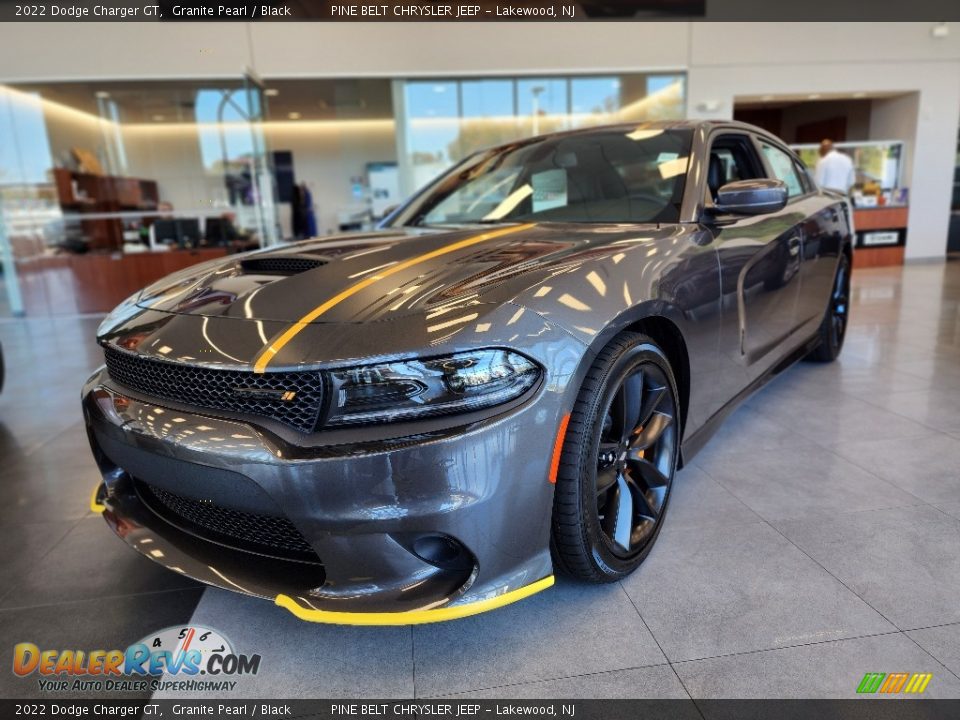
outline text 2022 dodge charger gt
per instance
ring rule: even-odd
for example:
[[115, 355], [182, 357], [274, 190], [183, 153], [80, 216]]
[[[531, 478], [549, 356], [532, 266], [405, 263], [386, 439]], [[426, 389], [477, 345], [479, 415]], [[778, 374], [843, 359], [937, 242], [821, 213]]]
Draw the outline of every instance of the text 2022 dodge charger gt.
[[104, 477], [90, 502], [130, 546], [167, 567], [212, 585], [272, 599], [301, 618], [324, 622], [396, 624], [451, 619], [505, 605], [552, 585], [555, 570], [595, 583], [615, 580], [635, 570], [650, 551], [664, 520], [676, 469], [698, 449], [739, 400], [799, 357], [830, 361], [840, 352], [847, 320], [852, 228], [847, 201], [816, 188], [795, 156], [777, 139], [752, 126], [728, 122], [674, 122], [589, 129], [525, 140], [470, 156], [397, 210], [380, 231], [300, 242], [195, 266], [156, 283], [119, 306], [99, 328], [106, 364], [85, 383], [83, 406], [93, 452]]

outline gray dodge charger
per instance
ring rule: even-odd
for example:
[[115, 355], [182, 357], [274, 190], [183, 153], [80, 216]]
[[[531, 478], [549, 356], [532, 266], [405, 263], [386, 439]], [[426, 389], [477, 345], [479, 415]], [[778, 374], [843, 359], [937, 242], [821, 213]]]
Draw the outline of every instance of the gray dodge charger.
[[92, 450], [103, 476], [90, 504], [129, 546], [176, 572], [219, 587], [270, 599], [306, 621], [363, 624], [408, 624], [453, 619], [506, 605], [550, 586], [557, 571], [591, 583], [614, 581], [636, 570], [651, 550], [665, 519], [676, 470], [692, 457], [738, 402], [797, 359], [832, 360], [840, 353], [847, 321], [853, 230], [847, 201], [816, 186], [794, 154], [776, 137], [741, 123], [691, 121], [605, 127], [527, 139], [472, 155], [406, 202], [377, 231], [310, 240], [200, 264], [153, 284], [115, 308], [98, 331], [106, 362], [86, 383], [82, 400]]

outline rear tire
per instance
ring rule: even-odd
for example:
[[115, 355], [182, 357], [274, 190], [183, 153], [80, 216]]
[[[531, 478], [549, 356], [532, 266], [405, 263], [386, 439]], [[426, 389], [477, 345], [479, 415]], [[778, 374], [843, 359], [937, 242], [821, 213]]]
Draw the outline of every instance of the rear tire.
[[584, 380], [569, 420], [563, 445], [554, 498], [551, 545], [555, 567], [579, 579], [596, 583], [615, 581], [633, 572], [648, 555], [662, 527], [679, 455], [680, 425], [678, 397], [673, 372], [666, 355], [652, 339], [639, 333], [621, 333], [599, 353]]
[[842, 253], [838, 265], [828, 306], [818, 332], [819, 341], [816, 347], [807, 355], [806, 360], [825, 363], [834, 361], [839, 355], [842, 349], [849, 317], [850, 275], [850, 262], [849, 257], [846, 253]]

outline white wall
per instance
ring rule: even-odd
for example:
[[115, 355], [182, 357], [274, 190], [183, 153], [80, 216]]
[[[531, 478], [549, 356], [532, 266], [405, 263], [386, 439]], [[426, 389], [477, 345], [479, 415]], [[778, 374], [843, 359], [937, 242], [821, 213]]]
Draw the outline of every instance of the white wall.
[[912, 158], [908, 259], [944, 256], [960, 106], [960, 26], [952, 23], [949, 38], [935, 39], [929, 34], [933, 23], [628, 23], [420, 23], [394, 23], [130, 24], [21, 24], [0, 43], [0, 81], [111, 78], [236, 77], [250, 66], [263, 77], [408, 76], [502, 73], [637, 71], [685, 68], [688, 74], [688, 114], [692, 117], [731, 117], [734, 97], [744, 94], [790, 93], [917, 92], [916, 136], [907, 138]]
[[263, 23], [251, 25], [251, 45], [260, 75], [284, 77], [333, 76], [373, 76], [384, 77], [464, 74], [562, 72], [683, 68], [688, 60], [688, 22], [634, 23], [437, 23], [363, 23], [359, 24], [289, 23]]
[[0, 81], [22, 81], [107, 79], [165, 79], [182, 77], [211, 78], [236, 77], [252, 64], [247, 26], [241, 23], [156, 23], [45, 22], [6, 24], [0, 44]]

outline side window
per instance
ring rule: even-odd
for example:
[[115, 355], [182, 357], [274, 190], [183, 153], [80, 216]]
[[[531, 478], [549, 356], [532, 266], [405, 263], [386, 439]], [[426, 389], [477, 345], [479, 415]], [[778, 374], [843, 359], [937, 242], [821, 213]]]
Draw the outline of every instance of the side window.
[[788, 197], [792, 198], [804, 194], [806, 189], [798, 173], [794, 162], [791, 156], [779, 148], [769, 144], [761, 142], [761, 148], [777, 179], [781, 180], [787, 185]]
[[756, 178], [763, 176], [758, 159], [748, 138], [740, 135], [724, 135], [715, 139], [711, 144], [706, 191], [709, 199], [715, 202], [719, 188], [731, 182]]

